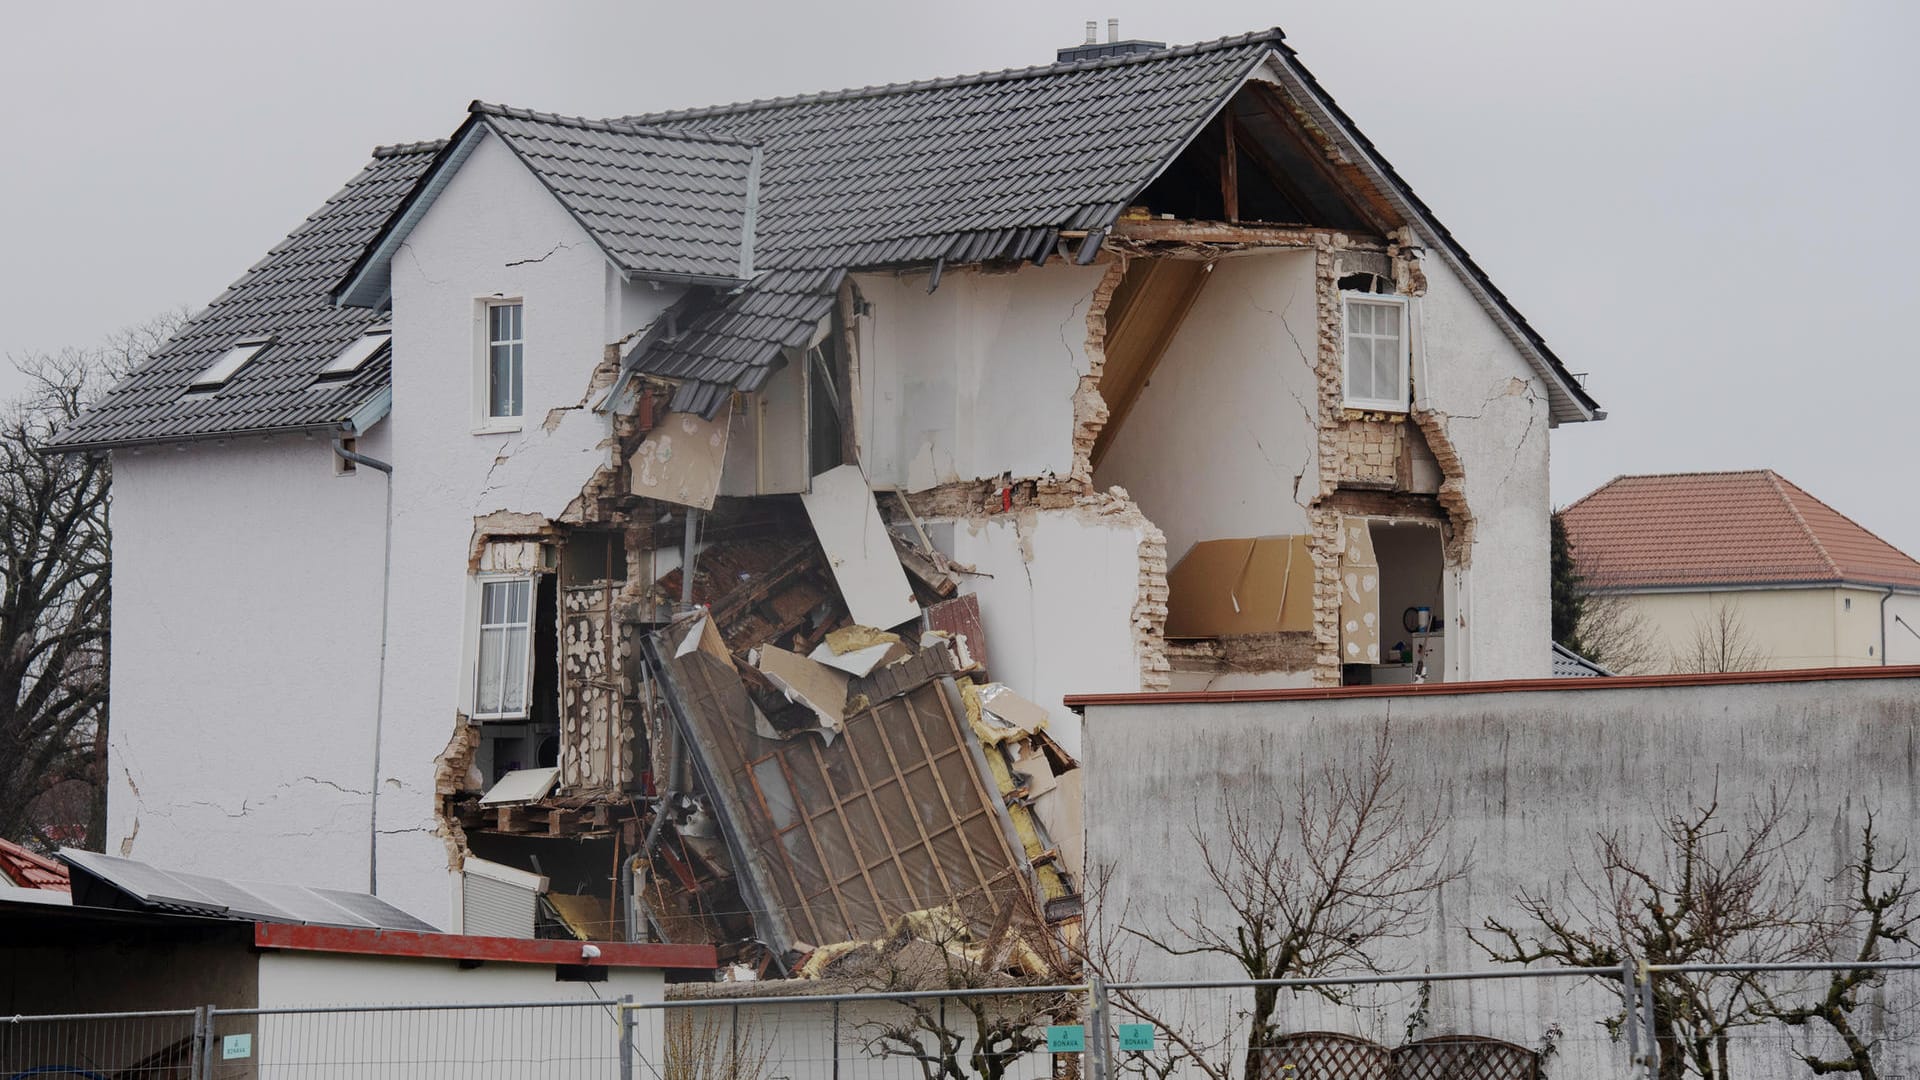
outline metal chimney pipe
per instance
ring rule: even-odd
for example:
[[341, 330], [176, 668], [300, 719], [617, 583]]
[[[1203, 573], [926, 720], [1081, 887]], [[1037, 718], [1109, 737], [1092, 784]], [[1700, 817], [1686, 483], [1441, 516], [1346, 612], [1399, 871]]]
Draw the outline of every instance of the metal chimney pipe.
[[1119, 40], [1119, 19], [1115, 17], [1111, 17], [1107, 19], [1108, 43], [1117, 43]]
[[1097, 20], [1087, 20], [1085, 23], [1085, 37], [1084, 44], [1090, 45], [1097, 44]]

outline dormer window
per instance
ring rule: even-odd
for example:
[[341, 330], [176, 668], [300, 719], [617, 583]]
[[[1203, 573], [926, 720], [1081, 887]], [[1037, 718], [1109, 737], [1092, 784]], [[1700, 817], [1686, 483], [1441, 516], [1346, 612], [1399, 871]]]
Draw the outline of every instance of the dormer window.
[[319, 380], [344, 380], [357, 372], [372, 358], [390, 343], [391, 329], [381, 328], [367, 332], [350, 344], [329, 363], [319, 374]]
[[189, 384], [189, 392], [210, 392], [222, 388], [236, 373], [256, 356], [270, 343], [270, 339], [262, 337], [240, 341], [229, 348], [218, 360], [203, 371]]

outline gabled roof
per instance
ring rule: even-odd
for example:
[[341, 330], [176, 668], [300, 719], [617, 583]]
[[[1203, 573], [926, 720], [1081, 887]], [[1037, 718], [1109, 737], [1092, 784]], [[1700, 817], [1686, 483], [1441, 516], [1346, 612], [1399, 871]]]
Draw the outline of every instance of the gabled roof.
[[[1343, 136], [1354, 175], [1379, 190], [1454, 260], [1467, 284], [1544, 378], [1556, 422], [1599, 418], [1599, 406], [1295, 58], [1278, 28], [1218, 40], [1111, 58], [623, 118], [626, 122], [750, 139], [766, 151], [757, 242], [761, 264], [773, 268], [861, 269], [1001, 259], [1042, 259], [1054, 252], [1064, 230], [1102, 232], [1158, 177], [1259, 66], [1273, 57], [1309, 101], [1322, 137]], [[713, 345], [693, 340], [639, 359], [642, 371], [750, 390], [758, 387], [781, 353], [828, 309], [824, 300], [804, 305], [789, 277], [773, 284], [787, 300], [753, 299], [760, 282], [692, 328], [697, 335], [724, 321], [734, 329]], [[715, 390], [683, 385], [671, 408], [718, 407]], [[838, 278], [822, 276], [819, 289], [833, 288]]]
[[628, 276], [699, 284], [738, 285], [753, 275], [760, 151], [747, 141], [695, 132], [663, 130], [621, 120], [588, 120], [474, 101], [469, 106], [469, 118], [450, 139], [400, 211], [389, 220], [338, 284], [336, 295], [343, 304], [374, 307], [386, 302], [389, 261], [481, 138], [497, 136], [562, 205], [613, 264]]
[[1679, 588], [1697, 586], [1858, 584], [1920, 589], [1920, 563], [1771, 470], [1625, 476], [1613, 479], [1562, 512], [1577, 567], [1591, 585], [1606, 589]]
[[[383, 351], [350, 377], [314, 390], [318, 373], [370, 328], [387, 320], [382, 312], [334, 306], [328, 292], [403, 201], [443, 144], [435, 142], [379, 148], [365, 168], [207, 307], [195, 315], [167, 344], [51, 441], [54, 449], [72, 451], [239, 434], [330, 429], [351, 435], [355, 426], [379, 419], [389, 390], [389, 359]], [[236, 343], [269, 334], [272, 342], [213, 394], [188, 396], [189, 383]]]

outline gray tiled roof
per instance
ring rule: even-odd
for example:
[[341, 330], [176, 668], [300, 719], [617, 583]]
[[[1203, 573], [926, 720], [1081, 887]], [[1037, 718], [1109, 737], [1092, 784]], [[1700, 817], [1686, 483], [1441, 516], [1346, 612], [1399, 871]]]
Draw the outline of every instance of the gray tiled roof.
[[739, 281], [752, 262], [746, 222], [754, 192], [756, 147], [746, 141], [686, 132], [664, 132], [618, 121], [587, 121], [475, 102], [471, 108], [517, 154], [623, 271], [642, 276]]
[[1600, 677], [1610, 677], [1613, 673], [1554, 641], [1552, 645], [1552, 673], [1554, 678]]
[[841, 274], [823, 271], [1044, 256], [1054, 250], [1061, 230], [1106, 227], [1201, 127], [1224, 98], [1282, 36], [1276, 30], [1101, 62], [1065, 64], [623, 119], [649, 127], [716, 134], [754, 141], [764, 148], [755, 262], [773, 271], [701, 318], [677, 342], [656, 344], [639, 365], [649, 373], [686, 380], [670, 405], [674, 409], [707, 411], [718, 406], [721, 388], [758, 388], [787, 344], [802, 343], [829, 308]]
[[[366, 167], [142, 365], [51, 441], [59, 449], [76, 450], [254, 432], [337, 427], [387, 390], [390, 362], [384, 352], [367, 362], [355, 375], [326, 389], [313, 389], [317, 373], [370, 327], [386, 322], [385, 313], [334, 306], [328, 292], [409, 193], [443, 144], [435, 142], [380, 148]], [[262, 335], [272, 335], [272, 342], [218, 390], [202, 399], [185, 398], [189, 383], [235, 343]]]

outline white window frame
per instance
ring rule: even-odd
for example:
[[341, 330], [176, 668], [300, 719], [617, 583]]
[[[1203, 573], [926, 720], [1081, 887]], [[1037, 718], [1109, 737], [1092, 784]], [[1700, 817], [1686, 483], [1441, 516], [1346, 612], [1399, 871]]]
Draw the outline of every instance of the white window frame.
[[[1404, 413], [1410, 411], [1412, 375], [1413, 337], [1413, 311], [1408, 296], [1352, 291], [1342, 291], [1341, 296], [1341, 380], [1342, 402], [1345, 408], [1357, 410]], [[1398, 383], [1398, 397], [1357, 397], [1349, 392], [1351, 365], [1351, 305], [1357, 302], [1366, 303], [1398, 309], [1400, 319]], [[1370, 339], [1379, 340], [1378, 335], [1367, 334]]]
[[321, 380], [345, 380], [356, 373], [378, 352], [391, 343], [391, 328], [370, 329], [342, 349], [317, 376]]
[[[475, 579], [478, 589], [475, 598], [474, 617], [475, 642], [472, 665], [472, 719], [479, 721], [509, 721], [530, 719], [533, 693], [533, 662], [539, 601], [539, 574], [479, 574]], [[518, 663], [522, 672], [523, 699], [518, 710], [503, 709], [489, 712], [481, 711], [481, 680], [485, 675], [484, 660], [489, 629], [505, 633], [515, 628], [524, 628], [524, 647], [518, 657], [503, 657], [497, 676], [503, 684], [510, 664]], [[486, 595], [489, 587], [509, 585], [522, 582], [528, 590], [525, 622], [486, 623]]]
[[[523, 297], [485, 297], [476, 302], [476, 333], [475, 384], [476, 435], [522, 430], [526, 409], [526, 375], [525, 302]], [[518, 345], [520, 350], [519, 373], [520, 388], [519, 412], [511, 414], [493, 413], [492, 351], [496, 344]], [[507, 307], [520, 308], [520, 337], [496, 341], [493, 337], [493, 311]]]
[[224, 351], [219, 359], [195, 376], [188, 388], [188, 393], [210, 393], [222, 388], [272, 342], [271, 336], [243, 339]]

